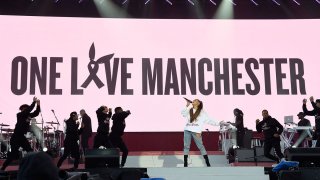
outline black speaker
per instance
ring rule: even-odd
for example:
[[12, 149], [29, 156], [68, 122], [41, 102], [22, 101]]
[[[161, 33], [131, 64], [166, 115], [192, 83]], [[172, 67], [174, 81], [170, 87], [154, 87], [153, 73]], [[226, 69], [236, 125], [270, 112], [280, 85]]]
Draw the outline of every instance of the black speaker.
[[279, 173], [279, 180], [302, 180], [302, 172], [299, 170], [281, 170]]
[[288, 161], [298, 161], [300, 167], [320, 167], [320, 148], [290, 148], [286, 149], [284, 154]]
[[[264, 148], [262, 147], [254, 147], [255, 155], [257, 163], [258, 162], [274, 162], [274, 161], [264, 156]], [[270, 152], [273, 152], [273, 148], [272, 151]]]
[[119, 167], [120, 157], [120, 153], [118, 149], [116, 148], [110, 148], [106, 149], [97, 149], [87, 150], [85, 154], [85, 169], [90, 168], [109, 167]]
[[243, 162], [254, 162], [254, 151], [253, 149], [237, 148], [239, 149], [235, 149], [235, 156], [236, 160], [234, 161]]
[[247, 149], [251, 148], [251, 144], [252, 134], [252, 130], [245, 129], [245, 133], [243, 139], [243, 148], [249, 148]]

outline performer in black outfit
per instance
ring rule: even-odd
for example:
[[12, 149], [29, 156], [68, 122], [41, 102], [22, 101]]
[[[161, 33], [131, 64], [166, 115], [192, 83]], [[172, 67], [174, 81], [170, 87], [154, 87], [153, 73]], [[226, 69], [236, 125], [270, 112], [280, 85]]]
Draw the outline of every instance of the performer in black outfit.
[[101, 146], [108, 148], [112, 147], [112, 145], [110, 141], [108, 136], [109, 134], [109, 124], [112, 114], [112, 109], [107, 107], [108, 106], [101, 106], [96, 112], [98, 120], [98, 126], [97, 133], [94, 140], [94, 148], [98, 148]]
[[306, 106], [307, 100], [308, 99], [304, 99], [303, 102], [303, 111], [305, 115], [314, 116], [315, 116], [315, 139], [317, 140], [316, 147], [320, 147], [320, 99], [317, 99], [315, 103], [314, 100], [313, 96], [311, 96], [310, 99], [310, 101], [313, 107], [313, 110], [311, 111], [308, 110]]
[[85, 153], [85, 151], [89, 148], [88, 141], [92, 134], [91, 118], [86, 114], [85, 110], [81, 109], [83, 110], [80, 110], [80, 114], [82, 118], [82, 123], [84, 124], [84, 128], [82, 133], [81, 136], [81, 143], [83, 152]]
[[114, 147], [118, 147], [122, 152], [121, 167], [122, 167], [125, 165], [128, 154], [128, 149], [122, 138], [123, 133], [124, 135], [124, 130], [126, 126], [125, 119], [128, 115], [129, 117], [130, 112], [129, 110], [125, 111], [123, 111], [121, 107], [117, 107], [116, 109], [115, 107], [115, 113], [112, 117], [113, 123], [111, 130], [110, 137], [111, 142]]
[[[303, 112], [299, 112], [297, 115], [300, 120], [298, 123], [298, 125], [299, 127], [304, 126], [311, 126], [311, 124], [309, 120], [305, 118], [305, 114]], [[304, 133], [308, 133], [304, 130], [298, 130], [299, 138], [302, 135], [304, 135]], [[307, 139], [309, 139], [307, 135], [307, 138], [306, 139], [308, 140], [308, 145], [310, 148], [312, 145], [312, 141], [310, 140]], [[299, 147], [303, 147], [303, 143], [300, 143]], [[311, 131], [310, 133], [312, 133]]]
[[[265, 139], [264, 146], [264, 154], [266, 157], [278, 162], [284, 157], [281, 151], [280, 144], [280, 136], [283, 131], [283, 127], [276, 119], [269, 116], [267, 109], [262, 111], [263, 121], [262, 119], [261, 123], [259, 119], [256, 120], [256, 128], [259, 133], [263, 131]], [[273, 146], [275, 150], [278, 157], [278, 158], [270, 154], [272, 148]]]
[[[8, 153], [8, 156], [6, 160], [1, 168], [1, 170], [5, 170], [8, 165], [14, 160], [19, 158], [19, 148], [22, 147], [24, 151], [30, 152], [32, 149], [28, 141], [24, 135], [25, 134], [29, 131], [31, 118], [33, 118], [39, 115], [40, 111], [40, 100], [39, 100], [35, 97], [34, 96], [33, 101], [33, 102], [30, 106], [26, 104], [21, 105], [19, 109], [21, 112], [17, 113], [17, 122], [15, 126], [14, 132], [11, 137], [10, 143], [11, 147], [11, 152]], [[34, 108], [37, 103], [37, 107], [35, 111], [31, 113], [31, 112]]]
[[59, 160], [57, 164], [57, 166], [59, 169], [65, 159], [71, 154], [71, 156], [75, 159], [74, 162], [74, 169], [77, 169], [78, 167], [80, 156], [78, 140], [79, 142], [79, 136], [81, 133], [85, 125], [81, 124], [81, 128], [79, 130], [78, 127], [79, 127], [78, 116], [76, 112], [72, 112], [71, 114], [70, 112], [70, 117], [66, 122], [65, 120], [66, 126], [66, 137], [64, 141], [64, 153], [62, 157]]
[[237, 109], [234, 109], [235, 123], [232, 123], [228, 122], [237, 128], [237, 147], [238, 145], [241, 149], [243, 146], [243, 140], [245, 132], [244, 128], [243, 117], [244, 114], [243, 113], [240, 109], [236, 108]]

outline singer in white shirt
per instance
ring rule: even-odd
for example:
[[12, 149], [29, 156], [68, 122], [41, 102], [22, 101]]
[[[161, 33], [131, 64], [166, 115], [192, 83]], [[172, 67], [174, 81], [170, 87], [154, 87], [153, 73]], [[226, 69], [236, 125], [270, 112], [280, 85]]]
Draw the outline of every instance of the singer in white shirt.
[[184, 167], [188, 167], [188, 156], [190, 148], [191, 140], [191, 136], [204, 158], [207, 166], [210, 167], [210, 163], [208, 158], [207, 153], [203, 144], [201, 134], [204, 124], [216, 125], [218, 127], [219, 123], [208, 116], [206, 112], [203, 109], [203, 104], [201, 100], [196, 99], [191, 102], [192, 101], [185, 99], [187, 100], [187, 104], [185, 108], [181, 112], [183, 116], [187, 119], [186, 125], [184, 129]]

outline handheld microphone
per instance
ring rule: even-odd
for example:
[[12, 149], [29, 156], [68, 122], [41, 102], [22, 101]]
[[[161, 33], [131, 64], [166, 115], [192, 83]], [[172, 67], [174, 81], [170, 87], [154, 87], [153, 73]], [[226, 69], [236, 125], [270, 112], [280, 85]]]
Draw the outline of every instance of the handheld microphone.
[[53, 108], [51, 111], [54, 113], [54, 112]]
[[1, 112], [0, 112], [1, 115], [3, 113]]
[[192, 103], [192, 101], [184, 97], [183, 98], [190, 103]]

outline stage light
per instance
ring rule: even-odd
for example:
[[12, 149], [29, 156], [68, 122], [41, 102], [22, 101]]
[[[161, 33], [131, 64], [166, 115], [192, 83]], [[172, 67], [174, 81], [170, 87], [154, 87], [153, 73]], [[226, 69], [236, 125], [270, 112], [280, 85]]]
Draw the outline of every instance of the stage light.
[[43, 152], [47, 152], [48, 150], [47, 146], [46, 148], [45, 146], [43, 149]]
[[147, 0], [146, 2], [145, 0], [145, 5], [151, 1], [152, 0]]
[[173, 4], [170, 0], [166, 0], [167, 3], [171, 5], [173, 5]]
[[122, 6], [123, 5], [129, 0], [125, 0], [122, 2]]
[[292, 0], [298, 5], [300, 5], [300, 3], [296, 0]]
[[320, 4], [320, 0], [314, 0], [319, 4]]
[[233, 0], [229, 0], [229, 2], [233, 4], [233, 5], [237, 5]]
[[188, 0], [188, 2], [194, 6], [195, 4], [192, 0]]
[[256, 0], [251, 0], [251, 2], [255, 4], [256, 6], [260, 5], [256, 2], [254, 1]]
[[217, 5], [213, 0], [210, 0], [210, 1], [212, 4]]
[[280, 6], [280, 3], [276, 0], [272, 0], [273, 2], [279, 6]]

